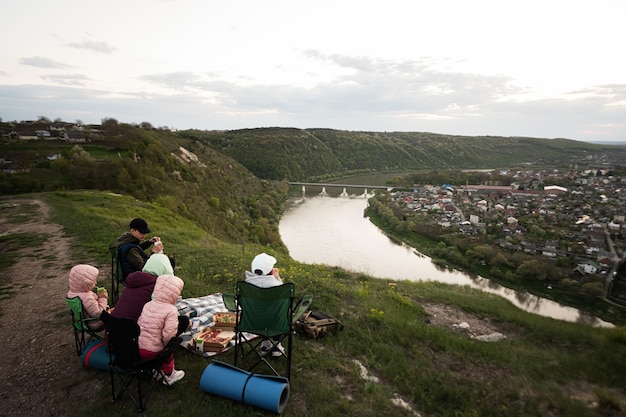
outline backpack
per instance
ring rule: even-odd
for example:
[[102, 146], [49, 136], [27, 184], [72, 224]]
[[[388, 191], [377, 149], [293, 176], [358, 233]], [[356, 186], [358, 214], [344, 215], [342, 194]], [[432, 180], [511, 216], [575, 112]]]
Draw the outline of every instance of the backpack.
[[339, 330], [343, 329], [343, 325], [340, 321], [328, 314], [320, 311], [307, 311], [295, 322], [295, 329], [300, 334], [315, 339], [322, 337], [328, 334], [336, 334]]

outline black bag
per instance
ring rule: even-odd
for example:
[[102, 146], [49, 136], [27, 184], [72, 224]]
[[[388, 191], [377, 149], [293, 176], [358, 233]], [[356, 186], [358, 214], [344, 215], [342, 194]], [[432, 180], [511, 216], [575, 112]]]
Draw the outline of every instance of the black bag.
[[319, 311], [307, 311], [297, 321], [295, 325], [296, 331], [300, 334], [315, 339], [322, 337], [328, 334], [336, 334], [339, 330], [343, 329], [343, 325], [340, 321], [326, 313]]

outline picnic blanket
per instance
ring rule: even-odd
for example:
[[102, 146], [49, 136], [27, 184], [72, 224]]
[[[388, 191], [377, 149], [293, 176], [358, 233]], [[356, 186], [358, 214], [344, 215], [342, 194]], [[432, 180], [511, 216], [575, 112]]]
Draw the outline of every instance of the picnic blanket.
[[[209, 295], [195, 298], [179, 299], [176, 304], [179, 314], [188, 316], [192, 320], [198, 320], [199, 322], [197, 329], [192, 329], [181, 334], [180, 336], [183, 340], [180, 346], [200, 356], [207, 358], [217, 355], [232, 349], [235, 345], [235, 339], [231, 340], [221, 352], [200, 352], [195, 350], [189, 343], [195, 335], [207, 327], [214, 325], [213, 318], [213, 314], [228, 311], [224, 304], [222, 297], [222, 293], [215, 293]], [[256, 336], [247, 334], [248, 340]]]

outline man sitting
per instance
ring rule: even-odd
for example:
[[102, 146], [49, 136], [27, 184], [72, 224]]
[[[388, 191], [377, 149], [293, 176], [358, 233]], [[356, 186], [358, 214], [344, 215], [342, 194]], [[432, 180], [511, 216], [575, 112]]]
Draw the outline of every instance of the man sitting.
[[125, 279], [130, 273], [142, 270], [149, 256], [144, 251], [154, 244], [152, 248], [152, 253], [161, 253], [163, 250], [163, 245], [159, 237], [155, 236], [148, 240], [144, 240], [151, 231], [146, 221], [141, 218], [134, 218], [129, 225], [130, 230], [122, 235], [117, 240], [117, 245], [123, 277]]

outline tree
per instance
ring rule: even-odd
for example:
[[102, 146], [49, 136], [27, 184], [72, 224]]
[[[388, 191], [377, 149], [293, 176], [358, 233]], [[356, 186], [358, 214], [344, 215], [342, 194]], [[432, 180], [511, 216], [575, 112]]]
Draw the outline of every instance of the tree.
[[117, 120], [112, 118], [105, 118], [101, 120], [101, 127], [103, 131], [107, 134], [112, 136], [116, 134], [119, 126], [119, 124]]
[[587, 294], [591, 296], [602, 296], [604, 293], [604, 289], [602, 284], [597, 282], [589, 282], [591, 283], [586, 283], [581, 286], [582, 291]]
[[466, 254], [469, 258], [473, 258], [478, 260], [483, 261], [488, 264], [490, 263], [492, 258], [494, 255], [494, 250], [492, 246], [486, 245], [477, 245], [469, 249]]
[[491, 260], [491, 264], [495, 266], [502, 267], [510, 267], [509, 262], [507, 258], [500, 252], [498, 252]]
[[527, 280], [538, 280], [543, 281], [546, 279], [546, 275], [545, 266], [540, 262], [536, 260], [530, 260], [523, 263], [517, 268], [516, 272], [522, 279]]

